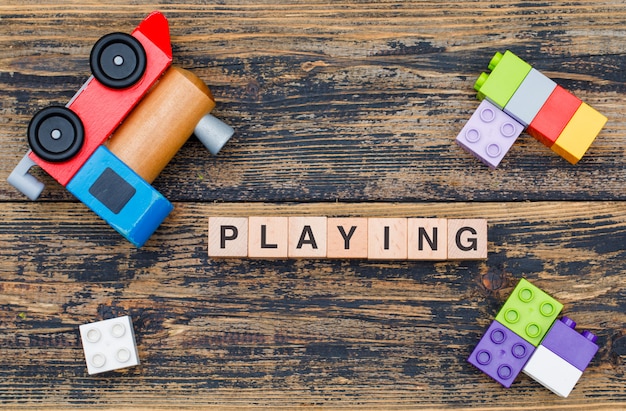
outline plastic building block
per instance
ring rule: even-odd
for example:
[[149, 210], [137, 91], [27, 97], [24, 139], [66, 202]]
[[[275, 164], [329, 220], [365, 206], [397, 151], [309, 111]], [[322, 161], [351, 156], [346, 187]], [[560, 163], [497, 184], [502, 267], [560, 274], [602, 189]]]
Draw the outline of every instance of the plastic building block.
[[91, 375], [138, 365], [140, 363], [137, 351], [132, 322], [129, 316], [125, 316], [117, 318], [110, 319], [79, 326], [80, 335], [87, 365], [88, 373]]
[[574, 165], [581, 159], [606, 123], [608, 119], [597, 111], [585, 103], [582, 103], [551, 148], [555, 152]]
[[531, 66], [511, 52], [507, 50], [504, 54], [497, 52], [491, 60], [488, 67], [491, 72], [490, 74], [482, 73], [474, 84], [474, 88], [478, 93], [478, 99], [482, 101], [484, 97], [501, 109], [505, 107], [531, 69]]
[[[523, 129], [527, 128], [528, 133], [573, 164], [577, 163], [588, 149], [606, 123], [607, 118], [590, 107], [509, 51], [502, 54], [497, 52], [489, 63], [490, 74], [482, 73], [474, 84], [478, 100], [487, 100], [494, 105], [484, 112], [479, 108], [456, 138], [456, 142], [491, 168], [496, 168], [499, 163]], [[483, 113], [487, 113], [486, 118], [496, 119], [498, 110], [502, 111], [523, 128], [514, 134], [512, 126], [499, 130], [496, 124], [486, 121]]]
[[328, 218], [327, 237], [327, 258], [367, 258], [368, 254], [368, 218], [356, 217], [348, 218]]
[[211, 257], [248, 257], [248, 218], [244, 217], [209, 217], [208, 246], [208, 255]]
[[531, 357], [524, 367], [522, 371], [539, 383], [561, 397], [567, 397], [570, 393], [582, 375], [582, 371], [578, 369], [542, 345], [539, 345], [536, 349]]
[[[153, 12], [145, 18], [131, 34], [111, 33], [98, 40], [91, 51], [90, 66], [93, 74], [65, 107], [53, 106], [45, 108], [33, 116], [28, 128], [28, 139], [31, 149], [9, 176], [9, 182], [34, 201], [41, 193], [44, 186], [27, 172], [33, 165], [37, 164], [96, 212], [134, 244], [140, 247], [171, 210], [171, 204], [149, 186], [189, 137], [195, 133], [210, 152], [216, 154], [233, 135], [232, 128], [209, 114], [216, 104], [211, 92], [199, 78], [186, 70], [171, 67], [172, 55], [168, 22], [160, 12]], [[127, 201], [135, 202], [133, 189], [147, 196], [132, 213], [124, 206]], [[97, 152], [106, 145], [110, 149], [110, 154], [95, 156]], [[108, 161], [107, 166], [95, 164], [95, 157]], [[98, 196], [92, 193], [96, 188], [102, 192]], [[101, 177], [92, 181], [94, 172]], [[80, 187], [81, 183], [90, 183], [89, 187]]]
[[[506, 387], [509, 387], [520, 370], [561, 397], [567, 397], [598, 349], [595, 335], [585, 330], [581, 335], [574, 330], [576, 323], [567, 317], [563, 317], [559, 322], [554, 320], [562, 308], [561, 304], [523, 278], [518, 284], [475, 349], [469, 357], [468, 361]], [[521, 348], [520, 341], [524, 344]]]
[[407, 260], [407, 228], [408, 222], [406, 218], [370, 218], [368, 222], [368, 259], [403, 260]]
[[550, 328], [552, 324], [562, 309], [563, 305], [551, 297], [546, 293], [526, 280], [522, 278], [496, 317], [497, 321], [504, 325], [535, 346], [539, 344]]
[[496, 168], [523, 130], [523, 126], [514, 119], [488, 101], [484, 99], [475, 112], [460, 132], [456, 139], [457, 143], [492, 169]]
[[582, 101], [560, 86], [557, 86], [548, 98], [545, 103], [527, 128], [527, 132], [548, 147], [552, 147], [565, 127], [571, 119], [582, 103]]
[[100, 147], [74, 177], [66, 187], [69, 191], [108, 223], [129, 241], [138, 247], [142, 246], [158, 227], [171, 211], [173, 207], [170, 202], [144, 180], [118, 159], [105, 147]]
[[487, 221], [483, 219], [448, 219], [448, 236], [447, 240], [448, 246], [447, 256], [448, 260], [464, 260], [487, 259], [487, 247], [488, 243], [487, 234]]
[[468, 359], [469, 362], [507, 388], [509, 388], [526, 363], [535, 349], [535, 347], [501, 324], [494, 320]]
[[448, 233], [448, 220], [439, 218], [408, 218], [408, 254], [407, 256], [409, 260], [446, 260], [448, 256], [447, 231]]
[[[132, 36], [140, 42], [147, 56], [147, 63], [145, 72], [135, 85], [122, 89], [114, 89], [104, 85], [94, 77], [90, 77], [85, 84], [66, 106], [79, 117], [84, 128], [84, 142], [79, 152], [74, 156], [66, 161], [56, 162], [46, 161], [34, 153], [30, 154], [31, 159], [35, 162], [62, 185], [65, 186], [96, 149], [109, 137], [114, 130], [155, 83], [166, 69], [171, 65], [172, 55], [164, 53], [162, 49], [158, 47], [142, 31], [134, 31]], [[169, 33], [167, 21], [161, 13], [152, 13], [147, 19], [160, 21], [162, 31]]]
[[541, 345], [548, 349], [581, 371], [584, 371], [598, 350], [598, 346], [595, 343], [597, 337], [589, 331], [585, 331], [581, 334], [575, 331], [576, 322], [565, 316], [558, 321], [555, 321], [551, 328], [542, 341]]
[[533, 68], [528, 74], [513, 95], [504, 108], [505, 112], [514, 118], [525, 127], [529, 125], [545, 103], [557, 85], [554, 81], [550, 79], [537, 70]]
[[289, 217], [288, 250], [288, 258], [326, 258], [327, 252], [327, 218], [318, 216], [303, 216], [301, 217]]

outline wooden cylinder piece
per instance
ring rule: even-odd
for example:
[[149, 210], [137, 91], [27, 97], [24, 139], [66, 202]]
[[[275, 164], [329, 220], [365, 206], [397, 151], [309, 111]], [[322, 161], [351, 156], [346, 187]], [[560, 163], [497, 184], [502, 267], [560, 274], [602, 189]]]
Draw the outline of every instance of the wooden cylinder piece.
[[193, 133], [195, 127], [203, 116], [211, 111], [215, 105], [212, 95], [203, 81], [188, 71], [172, 66], [164, 75], [154, 88], [137, 106], [114, 133], [107, 144], [108, 148], [127, 165], [149, 183], [153, 181]]

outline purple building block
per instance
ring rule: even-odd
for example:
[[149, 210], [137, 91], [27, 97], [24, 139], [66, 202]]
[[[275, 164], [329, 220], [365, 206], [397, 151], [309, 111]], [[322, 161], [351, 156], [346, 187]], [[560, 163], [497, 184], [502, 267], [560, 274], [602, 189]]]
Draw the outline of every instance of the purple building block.
[[520, 123], [487, 100], [482, 102], [463, 128], [457, 137], [455, 142], [479, 159], [489, 167], [495, 169], [521, 133], [524, 128]]
[[468, 359], [469, 362], [507, 388], [511, 386], [516, 377], [521, 371], [535, 349], [535, 347], [501, 324], [494, 320]]
[[597, 337], [589, 331], [585, 331], [581, 334], [575, 331], [576, 322], [565, 316], [559, 321], [555, 321], [553, 325], [542, 341], [541, 344], [554, 353], [581, 371], [584, 371], [595, 354], [598, 350], [598, 346], [595, 343]]

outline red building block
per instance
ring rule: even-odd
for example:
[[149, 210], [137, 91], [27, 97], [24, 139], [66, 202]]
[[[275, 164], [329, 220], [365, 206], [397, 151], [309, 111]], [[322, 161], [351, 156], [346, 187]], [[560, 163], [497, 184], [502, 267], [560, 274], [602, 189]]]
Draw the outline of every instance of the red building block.
[[122, 121], [144, 96], [171, 64], [172, 60], [171, 46], [169, 44], [169, 29], [167, 21], [161, 13], [156, 12], [149, 15], [132, 34], [141, 44], [145, 50], [147, 61], [145, 73], [139, 81], [130, 87], [123, 89], [108, 88], [93, 77], [87, 81], [67, 106], [71, 110], [78, 115], [84, 127], [84, 143], [79, 152], [69, 160], [60, 162], [51, 162], [44, 160], [32, 152], [29, 155], [31, 159], [61, 184], [65, 187], [72, 178], [99, 146], [103, 144]]
[[582, 103], [582, 101], [558, 85], [548, 98], [527, 129], [527, 132], [548, 147], [552, 146]]

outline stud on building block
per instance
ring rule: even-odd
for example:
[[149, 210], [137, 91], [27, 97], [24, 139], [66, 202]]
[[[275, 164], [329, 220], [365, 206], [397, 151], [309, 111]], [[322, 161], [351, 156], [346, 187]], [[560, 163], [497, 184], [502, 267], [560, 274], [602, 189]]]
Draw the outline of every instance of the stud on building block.
[[398, 260], [407, 259], [407, 218], [370, 218], [368, 222], [368, 259], [383, 260]]
[[364, 259], [368, 257], [368, 218], [361, 217], [328, 218], [327, 223], [327, 258], [362, 258]]
[[533, 68], [524, 79], [504, 108], [504, 111], [525, 127], [530, 124], [547, 100], [558, 84], [537, 70]]
[[248, 256], [248, 218], [244, 217], [209, 217], [208, 244], [208, 255], [211, 257], [239, 257], [244, 258]]
[[595, 343], [597, 337], [589, 331], [583, 331], [582, 334], [575, 331], [576, 322], [565, 316], [553, 324], [549, 331], [541, 342], [541, 345], [548, 349], [581, 371], [584, 371], [598, 350], [598, 346]]
[[488, 101], [484, 99], [477, 109], [457, 136], [456, 141], [459, 145], [465, 149], [491, 168], [495, 169], [499, 164], [523, 130], [523, 126], [514, 119]]
[[469, 362], [507, 388], [509, 388], [526, 363], [535, 349], [535, 347], [510, 330], [506, 327], [494, 320], [468, 359]]
[[447, 219], [433, 218], [408, 218], [408, 245], [407, 256], [409, 260], [446, 260], [448, 256], [448, 243], [447, 245], [448, 230]]
[[527, 375], [556, 394], [562, 397], [567, 397], [570, 393], [582, 375], [582, 371], [578, 369], [542, 345], [538, 345], [533, 354], [522, 370]]
[[447, 240], [448, 246], [447, 256], [448, 260], [462, 260], [487, 259], [487, 247], [488, 243], [487, 234], [487, 220], [481, 219], [448, 219], [448, 236]]
[[528, 133], [546, 146], [551, 147], [557, 139], [574, 114], [583, 102], [561, 86], [557, 86], [548, 98], [527, 129]]
[[101, 145], [67, 185], [66, 189], [86, 205], [135, 246], [141, 247], [156, 230], [173, 209], [172, 204], [161, 194], [132, 170], [118, 159], [105, 147]]
[[539, 344], [564, 306], [546, 293], [526, 280], [522, 278], [496, 317], [496, 320], [516, 333], [534, 346], [540, 345]]
[[563, 130], [555, 142], [552, 146], [552, 150], [571, 163], [575, 164], [581, 159], [609, 119], [585, 103], [582, 103]]
[[88, 373], [91, 375], [138, 365], [140, 363], [137, 350], [132, 323], [129, 316], [125, 316], [117, 318], [110, 319], [79, 326], [81, 339], [86, 361]]
[[288, 236], [289, 232], [288, 225], [288, 217], [260, 217], [252, 216], [248, 218], [249, 225], [248, 232], [249, 236], [248, 243], [248, 256], [254, 258], [288, 258]]
[[288, 237], [289, 241], [288, 248], [288, 258], [326, 258], [327, 252], [327, 217], [302, 217], [289, 217], [289, 228]]
[[531, 69], [531, 66], [511, 52], [507, 50], [504, 54], [497, 52], [491, 60], [488, 67], [491, 72], [490, 74], [482, 73], [476, 81], [473, 88], [478, 92], [478, 99], [482, 100], [486, 98], [499, 108], [503, 109], [511, 98]]

